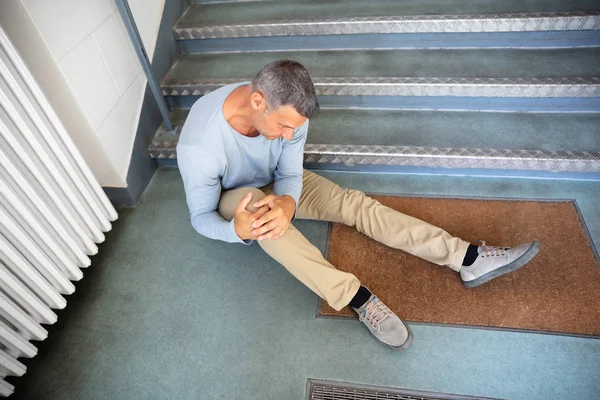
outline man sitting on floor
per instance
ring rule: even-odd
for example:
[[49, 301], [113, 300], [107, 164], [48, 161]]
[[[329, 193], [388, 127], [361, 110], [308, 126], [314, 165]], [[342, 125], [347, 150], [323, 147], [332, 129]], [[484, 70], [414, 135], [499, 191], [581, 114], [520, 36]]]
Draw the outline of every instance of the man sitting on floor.
[[359, 191], [344, 189], [319, 175], [303, 169], [303, 149], [307, 136], [309, 120], [319, 112], [319, 105], [310, 75], [302, 65], [295, 61], [281, 60], [264, 65], [251, 82], [228, 85], [203, 96], [193, 105], [184, 125], [177, 148], [178, 161], [184, 184], [192, 225], [201, 235], [228, 242], [250, 244], [254, 239], [273, 258], [337, 311], [350, 304], [358, 314], [360, 319], [378, 340], [395, 349], [407, 349], [413, 341], [409, 327], [351, 274], [335, 269], [322, 255], [291, 223], [296, 218], [337, 222], [356, 227], [362, 233], [390, 247], [402, 250], [439, 265], [445, 265], [458, 272], [465, 286], [471, 288], [520, 268], [535, 256], [540, 246], [535, 241], [512, 248], [472, 245], [432, 225], [384, 206]]

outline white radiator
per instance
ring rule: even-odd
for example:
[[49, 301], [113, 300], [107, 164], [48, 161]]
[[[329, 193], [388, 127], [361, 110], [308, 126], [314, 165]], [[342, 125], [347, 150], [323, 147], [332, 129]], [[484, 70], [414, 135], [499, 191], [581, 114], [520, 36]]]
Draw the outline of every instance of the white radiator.
[[47, 332], [42, 325], [56, 323], [57, 316], [51, 309], [63, 309], [67, 303], [63, 295], [74, 293], [73, 282], [83, 277], [81, 269], [90, 266], [90, 256], [97, 252], [96, 244], [104, 240], [104, 232], [111, 230], [111, 222], [117, 218], [116, 212], [79, 153], [59, 120], [0, 26], [0, 396], [9, 396], [15, 388], [3, 379], [7, 376], [22, 376], [26, 371], [25, 365], [18, 361], [19, 357], [34, 357], [38, 350], [30, 341], [41, 341], [47, 337]]

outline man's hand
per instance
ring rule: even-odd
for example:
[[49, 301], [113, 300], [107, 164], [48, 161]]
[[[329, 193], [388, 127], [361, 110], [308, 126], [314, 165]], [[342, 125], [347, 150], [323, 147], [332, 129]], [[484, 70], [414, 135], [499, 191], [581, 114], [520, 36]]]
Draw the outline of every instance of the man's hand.
[[267, 213], [270, 209], [268, 205], [265, 205], [259, 208], [256, 212], [252, 213], [246, 209], [252, 199], [252, 193], [248, 193], [240, 202], [236, 209], [234, 219], [234, 227], [237, 234], [240, 239], [245, 240], [249, 239], [254, 240], [258, 239], [258, 235], [252, 233], [253, 229], [252, 224], [258, 219]]
[[254, 229], [252, 232], [253, 235], [258, 236], [258, 240], [277, 239], [284, 235], [290, 225], [296, 209], [295, 199], [288, 195], [280, 196], [270, 195], [253, 204], [255, 208], [268, 206], [270, 210], [252, 223]]

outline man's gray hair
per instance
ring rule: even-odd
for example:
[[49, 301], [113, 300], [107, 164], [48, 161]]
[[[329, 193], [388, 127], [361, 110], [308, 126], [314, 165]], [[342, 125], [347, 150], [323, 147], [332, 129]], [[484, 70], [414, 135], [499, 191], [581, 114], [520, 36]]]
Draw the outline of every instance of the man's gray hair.
[[264, 95], [268, 105], [276, 109], [285, 106], [291, 106], [301, 115], [309, 119], [316, 116], [320, 108], [312, 80], [308, 72], [304, 66], [298, 62], [291, 60], [278, 60], [267, 64], [262, 67], [252, 80], [251, 85], [252, 92], [259, 91]]

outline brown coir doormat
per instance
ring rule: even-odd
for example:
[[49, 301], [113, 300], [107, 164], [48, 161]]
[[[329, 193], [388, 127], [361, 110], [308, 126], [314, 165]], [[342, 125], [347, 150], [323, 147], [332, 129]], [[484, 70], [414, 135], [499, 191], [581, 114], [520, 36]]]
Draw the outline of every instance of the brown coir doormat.
[[[412, 322], [477, 326], [596, 336], [600, 335], [600, 270], [574, 202], [568, 201], [526, 201], [372, 196], [384, 205], [441, 227], [450, 233], [472, 243], [482, 239], [489, 245], [511, 246], [537, 239], [541, 245], [539, 253], [529, 264], [514, 272], [472, 289], [465, 288], [456, 272], [447, 267], [438, 266], [399, 250], [389, 248], [342, 224], [332, 224], [328, 248], [328, 259], [337, 268], [354, 274], [402, 319]], [[338, 313], [322, 300], [319, 305], [318, 315], [357, 317], [349, 306]]]

